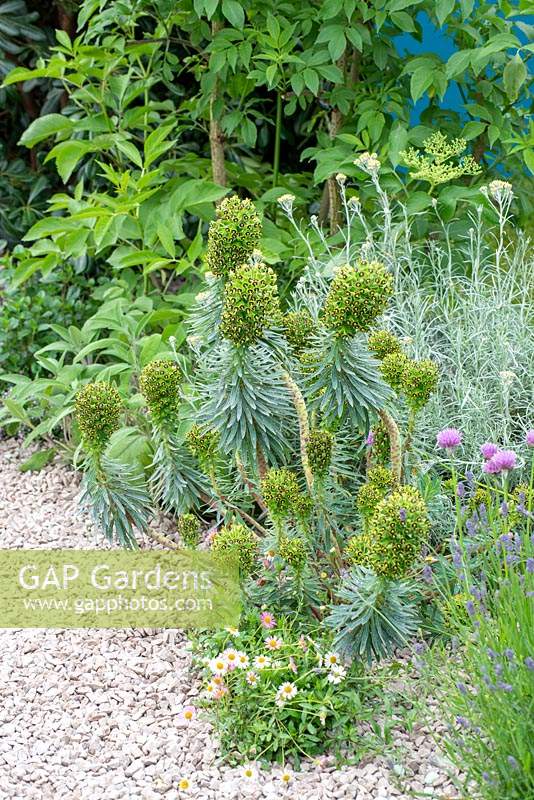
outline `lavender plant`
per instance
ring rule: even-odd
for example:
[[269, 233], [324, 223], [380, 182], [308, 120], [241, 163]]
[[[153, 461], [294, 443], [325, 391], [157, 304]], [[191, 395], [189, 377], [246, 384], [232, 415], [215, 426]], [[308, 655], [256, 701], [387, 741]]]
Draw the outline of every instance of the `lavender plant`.
[[[443, 659], [434, 651], [432, 662], [440, 671], [440, 708], [449, 725], [444, 744], [450, 757], [461, 769], [469, 795], [491, 800], [505, 797], [514, 800], [534, 797], [534, 768], [531, 744], [534, 737], [534, 536], [533, 497], [534, 485], [534, 431], [528, 431], [526, 438], [525, 460], [530, 467], [530, 483], [513, 488], [521, 461], [516, 453], [488, 442], [481, 446], [483, 462], [478, 468], [479, 476], [471, 475], [465, 480], [453, 479], [455, 494], [461, 501], [456, 507], [456, 528], [451, 544], [452, 565], [445, 554], [436, 560], [427, 578], [438, 599], [446, 629], [461, 645], [450, 657], [450, 650]], [[454, 460], [458, 460], [457, 443], [448, 451]]]

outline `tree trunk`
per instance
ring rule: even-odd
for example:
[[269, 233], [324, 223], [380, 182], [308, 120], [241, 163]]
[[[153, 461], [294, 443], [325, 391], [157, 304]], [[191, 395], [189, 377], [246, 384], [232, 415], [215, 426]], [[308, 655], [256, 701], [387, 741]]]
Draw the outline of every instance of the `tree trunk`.
[[[216, 106], [219, 99], [219, 81], [217, 77], [212, 92], [210, 102], [210, 145], [212, 172], [214, 182], [222, 186], [227, 186], [227, 177], [225, 165], [224, 136], [220, 125], [218, 112]], [[217, 21], [212, 21], [212, 39], [223, 26], [221, 22]]]

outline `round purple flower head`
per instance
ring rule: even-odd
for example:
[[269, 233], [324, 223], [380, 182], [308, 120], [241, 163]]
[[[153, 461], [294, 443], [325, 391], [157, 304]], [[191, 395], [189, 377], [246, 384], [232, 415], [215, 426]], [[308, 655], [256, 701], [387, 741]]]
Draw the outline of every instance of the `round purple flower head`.
[[480, 450], [482, 455], [485, 460], [489, 460], [497, 453], [499, 448], [496, 444], [490, 442], [486, 442], [481, 446]]
[[528, 446], [533, 447], [534, 447], [534, 429], [531, 429], [527, 431], [526, 436], [526, 442]]
[[494, 457], [484, 462], [482, 469], [484, 473], [491, 474], [498, 474], [501, 470], [499, 466]]
[[514, 451], [508, 450], [499, 450], [493, 457], [491, 460], [497, 465], [499, 471], [507, 471], [512, 469], [516, 467], [517, 461], [517, 457]]
[[462, 433], [458, 430], [454, 428], [445, 428], [437, 434], [437, 446], [443, 449], [452, 450], [461, 444], [462, 438]]

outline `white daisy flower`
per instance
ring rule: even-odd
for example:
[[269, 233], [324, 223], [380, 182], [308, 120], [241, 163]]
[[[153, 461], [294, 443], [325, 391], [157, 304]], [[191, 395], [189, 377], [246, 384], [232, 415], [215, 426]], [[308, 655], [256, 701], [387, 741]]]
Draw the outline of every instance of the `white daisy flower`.
[[209, 668], [214, 675], [220, 675], [225, 674], [228, 670], [228, 663], [226, 659], [223, 654], [220, 654], [214, 658], [210, 660], [209, 664]]
[[260, 670], [266, 668], [268, 668], [271, 664], [271, 658], [264, 655], [260, 655], [254, 658], [254, 664], [255, 668]]
[[265, 640], [265, 645], [268, 649], [272, 651], [278, 650], [282, 647], [283, 641], [278, 637], [275, 636], [271, 637], [267, 637]]

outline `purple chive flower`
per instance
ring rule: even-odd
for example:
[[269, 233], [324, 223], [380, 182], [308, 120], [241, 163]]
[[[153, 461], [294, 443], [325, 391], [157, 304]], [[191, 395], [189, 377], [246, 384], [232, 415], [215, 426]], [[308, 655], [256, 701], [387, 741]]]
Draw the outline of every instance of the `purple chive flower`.
[[458, 430], [454, 428], [445, 428], [437, 434], [437, 446], [443, 449], [449, 450], [453, 450], [461, 444], [462, 440], [462, 433]]
[[508, 471], [516, 467], [517, 461], [517, 457], [514, 451], [508, 450], [503, 450], [497, 452], [491, 460], [497, 465], [500, 471]]
[[484, 463], [482, 469], [484, 473], [489, 474], [497, 474], [501, 471], [499, 466], [494, 457], [492, 457]]
[[401, 522], [405, 522], [407, 518], [407, 514], [406, 509], [402, 508], [400, 509], [399, 510], [399, 517], [401, 521]]
[[375, 441], [375, 437], [374, 433], [371, 429], [365, 441], [365, 443], [368, 447], [372, 447], [374, 445]]
[[533, 447], [534, 447], [534, 429], [531, 429], [527, 431], [526, 436], [526, 442], [528, 446]]
[[526, 559], [526, 570], [528, 574], [534, 574], [534, 558], [530, 557]]
[[534, 671], [534, 658], [533, 658], [529, 656], [524, 659], [524, 663], [527, 668], [532, 671]]
[[499, 449], [497, 445], [490, 442], [486, 442], [481, 446], [480, 451], [483, 457], [486, 461], [490, 459], [497, 453]]

